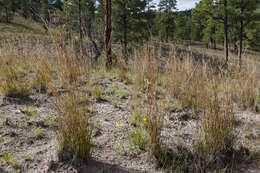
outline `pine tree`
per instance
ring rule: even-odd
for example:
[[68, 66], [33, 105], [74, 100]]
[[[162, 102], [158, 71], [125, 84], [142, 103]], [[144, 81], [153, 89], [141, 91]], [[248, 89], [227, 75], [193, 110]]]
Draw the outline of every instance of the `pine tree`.
[[30, 15], [30, 8], [29, 1], [27, 0], [21, 0], [20, 4], [21, 12], [22, 16], [26, 18], [28, 18]]
[[195, 27], [198, 28], [197, 31], [196, 30], [200, 42], [201, 41], [206, 42], [207, 46], [208, 47], [215, 48], [216, 46], [216, 35], [215, 37], [217, 27], [216, 26], [216, 22], [214, 14], [215, 7], [213, 5], [213, 1], [211, 0], [201, 0], [192, 11], [192, 19], [194, 24], [195, 22]]
[[0, 10], [1, 14], [3, 11], [4, 14], [2, 14], [1, 15], [2, 18], [2, 15], [4, 16], [4, 20], [6, 23], [10, 23], [13, 16], [14, 6], [14, 1], [8, 0], [0, 0]]
[[147, 22], [145, 19], [145, 10], [147, 3], [147, 1], [137, 0], [113, 0], [112, 6], [113, 10], [113, 26], [114, 30], [115, 38], [116, 41], [120, 41], [123, 45], [123, 53], [125, 56], [127, 52], [128, 42], [129, 41], [140, 41], [144, 36], [144, 32], [146, 25], [147, 27]]
[[239, 44], [238, 54], [240, 69], [242, 65], [242, 58], [243, 42], [245, 35], [245, 27], [253, 21], [256, 21], [257, 17], [256, 19], [257, 12], [256, 14], [257, 5], [258, 5], [260, 1], [258, 0], [230, 0], [230, 5], [232, 10], [232, 14], [234, 21], [237, 21], [236, 29], [238, 34]]
[[158, 5], [160, 13], [160, 22], [164, 29], [165, 39], [166, 42], [168, 42], [169, 34], [169, 30], [171, 22], [172, 24], [173, 14], [174, 10], [176, 10], [177, 1], [175, 0], [160, 0], [159, 5]]
[[111, 33], [112, 29], [111, 22], [111, 0], [105, 0], [105, 21], [104, 38], [105, 51], [106, 59], [106, 68], [109, 69], [111, 68], [112, 64], [111, 47]]

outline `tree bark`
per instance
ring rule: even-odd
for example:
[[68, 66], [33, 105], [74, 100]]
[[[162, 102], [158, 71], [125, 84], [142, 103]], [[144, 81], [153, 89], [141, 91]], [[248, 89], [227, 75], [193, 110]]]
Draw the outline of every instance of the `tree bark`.
[[109, 69], [111, 68], [112, 64], [111, 47], [111, 29], [112, 31], [111, 26], [111, 0], [105, 0], [105, 22], [104, 39], [104, 43], [106, 59], [106, 68]]
[[83, 50], [83, 37], [82, 22], [82, 13], [81, 4], [81, 0], [78, 0], [78, 8], [79, 22], [79, 28], [78, 28], [80, 36], [79, 44], [80, 50], [80, 56], [82, 56]]
[[[239, 62], [240, 70], [242, 67], [242, 56], [243, 42], [243, 20], [241, 17], [240, 22], [240, 26], [239, 41], [239, 53], [238, 51]], [[243, 14], [243, 10], [241, 7], [240, 12], [241, 16]]]
[[226, 65], [227, 65], [229, 58], [228, 42], [228, 23], [227, 8], [227, 0], [224, 0], [224, 49], [226, 61]]
[[165, 42], [168, 43], [168, 39], [169, 35], [168, 37], [169, 33], [168, 23], [167, 22], [165, 29]]
[[126, 3], [125, 3], [123, 21], [123, 35], [124, 43], [123, 41], [124, 46], [124, 50], [123, 53], [125, 58], [126, 64], [128, 60], [127, 59], [127, 55], [126, 57], [127, 51], [127, 42], [128, 44], [127, 39], [127, 17], [126, 10], [127, 6], [126, 8]]
[[9, 18], [8, 9], [9, 8], [5, 7], [6, 17], [6, 23], [9, 23]]

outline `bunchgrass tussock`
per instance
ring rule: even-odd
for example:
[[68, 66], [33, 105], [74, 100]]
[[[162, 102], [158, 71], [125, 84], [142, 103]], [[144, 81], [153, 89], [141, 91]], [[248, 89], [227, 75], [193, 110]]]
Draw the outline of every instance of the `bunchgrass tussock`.
[[6, 61], [0, 64], [0, 79], [1, 79], [0, 83], [0, 87], [1, 91], [5, 96], [12, 97], [26, 97], [30, 95], [31, 91], [30, 85], [27, 78], [20, 72], [18, 67], [19, 65], [19, 61], [13, 58], [10, 58], [8, 62]]
[[57, 105], [56, 103], [58, 114], [58, 129], [57, 138], [59, 146], [59, 155], [60, 159], [64, 159], [75, 158], [82, 160], [87, 159], [90, 155], [93, 144], [92, 139], [92, 130], [89, 123], [89, 114], [86, 109], [86, 105], [82, 106], [79, 104], [82, 100], [85, 95], [80, 94], [75, 91], [70, 91], [70, 92], [61, 96], [57, 100]]

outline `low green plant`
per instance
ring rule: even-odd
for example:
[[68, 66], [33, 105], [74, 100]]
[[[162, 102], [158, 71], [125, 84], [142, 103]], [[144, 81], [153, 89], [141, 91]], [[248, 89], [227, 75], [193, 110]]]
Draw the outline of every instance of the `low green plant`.
[[26, 154], [25, 154], [21, 157], [26, 161], [32, 160], [32, 155], [28, 153]]
[[116, 96], [116, 98], [113, 98], [112, 103], [113, 106], [117, 107], [120, 103], [120, 98], [119, 100]]
[[177, 130], [176, 133], [177, 136], [183, 136], [184, 133], [183, 130]]
[[120, 99], [122, 99], [126, 98], [128, 94], [127, 90], [123, 89], [120, 89], [119, 91], [119, 95]]
[[117, 139], [116, 144], [117, 142], [117, 150], [118, 148], [117, 153], [121, 155], [125, 155], [126, 153], [126, 151], [122, 143], [121, 139]]
[[32, 117], [31, 115], [28, 121], [29, 124], [33, 124], [35, 122], [36, 118], [36, 116], [34, 114]]
[[94, 87], [92, 91], [92, 97], [97, 100], [100, 99], [101, 99], [101, 97], [104, 93], [104, 92], [101, 88], [97, 87]]
[[7, 164], [10, 164], [11, 162], [11, 158], [12, 160], [13, 153], [9, 152], [10, 153], [5, 153], [4, 155], [4, 159]]
[[21, 113], [22, 112], [27, 115], [30, 116], [34, 116], [37, 112], [38, 111], [33, 108], [34, 107], [29, 106], [25, 106], [21, 109]]
[[139, 127], [135, 129], [130, 132], [129, 143], [130, 141], [130, 146], [131, 146], [135, 149], [146, 150], [147, 140], [147, 136], [144, 129], [140, 127]]
[[5, 153], [3, 157], [4, 157], [4, 161], [9, 165], [10, 165], [14, 168], [18, 168], [19, 166], [17, 160], [17, 158], [13, 157], [13, 153], [11, 152], [7, 153]]
[[50, 115], [45, 119], [44, 120], [44, 125], [51, 127], [56, 127], [58, 123], [57, 124], [57, 119], [54, 115]]
[[132, 111], [130, 118], [130, 124], [134, 126], [136, 126], [140, 125], [140, 124], [142, 121], [142, 115], [141, 117], [142, 113], [142, 112], [135, 109], [135, 110]]
[[36, 128], [34, 129], [33, 130], [31, 136], [33, 138], [39, 139], [40, 138], [43, 136], [43, 130], [40, 128]]

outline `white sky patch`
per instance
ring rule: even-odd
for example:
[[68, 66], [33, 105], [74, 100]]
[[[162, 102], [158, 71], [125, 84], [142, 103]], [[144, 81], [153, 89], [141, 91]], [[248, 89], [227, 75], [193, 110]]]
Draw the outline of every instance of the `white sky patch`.
[[190, 9], [195, 7], [195, 3], [197, 3], [201, 0], [181, 0], [177, 1], [177, 6], [178, 10], [185, 10]]
[[[195, 3], [197, 3], [201, 0], [177, 0], [177, 8], [179, 11], [186, 10], [190, 9], [195, 7]], [[159, 0], [154, 0], [155, 3], [159, 3], [161, 1]]]

